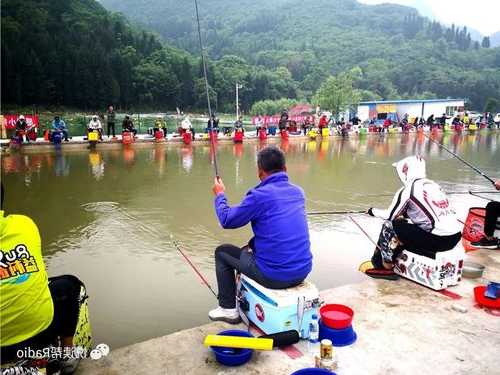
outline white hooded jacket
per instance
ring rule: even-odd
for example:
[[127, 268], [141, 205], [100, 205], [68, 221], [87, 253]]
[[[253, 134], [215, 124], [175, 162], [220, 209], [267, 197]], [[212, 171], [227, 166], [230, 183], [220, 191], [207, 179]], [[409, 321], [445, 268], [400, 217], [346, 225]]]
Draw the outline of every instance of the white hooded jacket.
[[378, 209], [373, 209], [374, 216], [387, 220], [393, 220], [400, 216], [407, 218], [414, 224], [426, 231], [441, 236], [453, 235], [461, 231], [461, 227], [457, 219], [455, 210], [451, 205], [446, 195], [439, 185], [433, 181], [426, 178], [426, 173], [425, 160], [419, 156], [411, 156], [393, 164], [397, 171], [399, 177], [404, 185], [395, 195], [391, 204], [388, 209], [384, 210]]

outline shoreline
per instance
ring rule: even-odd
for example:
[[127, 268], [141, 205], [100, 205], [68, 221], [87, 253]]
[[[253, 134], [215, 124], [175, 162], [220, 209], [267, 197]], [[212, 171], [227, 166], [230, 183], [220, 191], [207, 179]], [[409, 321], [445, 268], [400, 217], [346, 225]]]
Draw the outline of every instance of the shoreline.
[[[95, 150], [112, 149], [119, 147], [141, 147], [151, 145], [160, 145], [173, 144], [185, 146], [196, 145], [210, 145], [209, 140], [197, 133], [195, 138], [190, 145], [185, 145], [182, 140], [182, 137], [175, 133], [173, 134], [167, 134], [167, 138], [157, 140], [149, 134], [139, 134], [134, 142], [129, 145], [123, 145], [121, 139], [121, 134], [117, 135], [116, 139], [111, 139], [104, 135], [104, 139], [96, 144]], [[327, 141], [331, 139], [357, 139], [367, 137], [396, 136], [416, 134], [422, 134], [427, 135], [432, 133], [430, 131], [420, 132], [400, 132], [380, 133], [376, 132], [358, 133], [352, 133], [346, 137], [335, 134], [331, 134], [327, 139], [319, 135], [314, 140], [305, 135], [289, 135], [288, 141]], [[29, 153], [44, 150], [53, 150], [57, 147], [50, 142], [38, 137], [35, 142], [28, 143], [24, 143], [21, 147], [14, 149], [10, 146], [10, 139], [0, 139], [0, 147], [2, 152], [17, 151], [21, 151]], [[61, 150], [79, 150], [88, 149], [90, 143], [81, 136], [76, 136], [71, 138], [68, 142], [63, 141], [60, 145]], [[269, 142], [274, 143], [282, 141], [280, 135], [268, 136], [266, 140], [261, 140], [251, 132], [248, 132], [242, 143], [264, 143]], [[483, 134], [486, 132], [498, 132], [500, 129], [479, 129], [481, 130], [463, 131], [459, 133], [439, 131], [435, 134], [450, 135], [456, 134], [467, 135]], [[219, 135], [217, 142], [225, 144], [231, 144], [235, 143], [231, 136], [227, 136]]]

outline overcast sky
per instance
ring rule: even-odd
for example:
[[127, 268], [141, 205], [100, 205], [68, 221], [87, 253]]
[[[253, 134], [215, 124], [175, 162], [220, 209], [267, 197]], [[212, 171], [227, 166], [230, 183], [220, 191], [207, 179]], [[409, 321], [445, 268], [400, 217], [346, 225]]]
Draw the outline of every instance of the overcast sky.
[[418, 7], [414, 4], [420, 3], [422, 7], [425, 7], [433, 13], [436, 19], [444, 23], [449, 24], [465, 25], [473, 28], [479, 31], [484, 35], [489, 35], [500, 30], [500, 0], [357, 0], [368, 4], [389, 3], [388, 2]]

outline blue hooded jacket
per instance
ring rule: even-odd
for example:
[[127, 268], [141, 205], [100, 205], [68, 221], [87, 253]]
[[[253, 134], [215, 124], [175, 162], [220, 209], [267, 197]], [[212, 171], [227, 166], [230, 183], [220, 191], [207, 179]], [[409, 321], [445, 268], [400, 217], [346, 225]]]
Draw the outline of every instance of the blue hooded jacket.
[[240, 228], [250, 222], [254, 233], [253, 248], [257, 266], [262, 273], [271, 280], [286, 281], [293, 281], [305, 279], [312, 269], [312, 254], [310, 250], [310, 244], [308, 227], [305, 210], [305, 198], [303, 190], [299, 187], [290, 183], [286, 172], [279, 172], [271, 175], [254, 188], [250, 190], [239, 205], [230, 207], [224, 194], [217, 195], [215, 199], [215, 210], [220, 223], [224, 229]]

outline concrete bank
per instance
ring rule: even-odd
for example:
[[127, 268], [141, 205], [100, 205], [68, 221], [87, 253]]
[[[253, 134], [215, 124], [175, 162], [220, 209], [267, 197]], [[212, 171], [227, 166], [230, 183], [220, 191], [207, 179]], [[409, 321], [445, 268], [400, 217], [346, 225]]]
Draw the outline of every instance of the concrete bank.
[[[359, 338], [352, 346], [335, 349], [339, 360], [338, 374], [439, 374], [500, 375], [500, 312], [477, 307], [473, 297], [473, 288], [479, 284], [486, 284], [489, 280], [500, 281], [500, 251], [481, 250], [467, 254], [467, 259], [484, 264], [487, 268], [482, 279], [463, 279], [459, 285], [449, 289], [452, 293], [447, 296], [403, 279], [392, 281], [368, 279], [362, 283], [326, 290], [320, 294], [326, 303], [342, 303], [351, 306], [355, 312], [354, 326]], [[204, 325], [114, 350], [104, 359], [83, 361], [77, 373], [81, 375], [156, 374], [289, 374], [298, 369], [313, 366], [313, 358], [307, 351], [307, 342], [301, 342], [295, 347], [304, 354], [300, 358], [293, 359], [283, 351], [255, 352], [251, 361], [244, 366], [235, 368], [223, 367], [216, 362], [210, 350], [204, 347], [202, 343], [206, 334], [214, 334], [224, 329], [228, 329], [229, 325], [219, 322]], [[454, 304], [468, 308], [466, 313], [457, 312], [453, 308]]]

